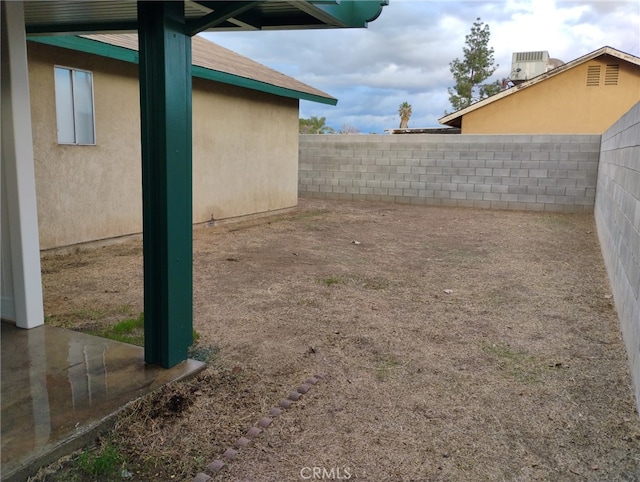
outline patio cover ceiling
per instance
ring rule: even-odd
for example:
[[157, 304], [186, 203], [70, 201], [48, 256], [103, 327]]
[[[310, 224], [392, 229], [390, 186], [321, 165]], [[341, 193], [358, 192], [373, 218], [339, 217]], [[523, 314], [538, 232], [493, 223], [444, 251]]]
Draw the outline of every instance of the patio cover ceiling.
[[[383, 6], [388, 4], [388, 0], [294, 0], [226, 1], [184, 0], [187, 34], [192, 35], [205, 31], [271, 30], [329, 28], [357, 28], [366, 27], [368, 22], [375, 20], [380, 14]], [[27, 35], [42, 34], [69, 33], [73, 34], [107, 32], [132, 32], [138, 30], [137, 2], [132, 0], [73, 0], [67, 1], [33, 0], [24, 3], [24, 15]]]

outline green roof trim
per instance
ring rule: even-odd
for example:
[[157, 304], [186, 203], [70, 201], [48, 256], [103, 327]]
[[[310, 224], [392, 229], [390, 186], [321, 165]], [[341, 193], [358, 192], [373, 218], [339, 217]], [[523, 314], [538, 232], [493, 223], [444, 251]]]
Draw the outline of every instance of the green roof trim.
[[332, 105], [337, 105], [337, 99], [319, 96], [282, 87], [256, 80], [198, 66], [194, 65], [192, 69], [193, 76], [222, 83], [233, 85], [284, 97], [294, 98]]
[[[69, 34], [81, 32], [126, 32], [137, 31], [138, 25], [137, 20], [119, 21], [110, 21], [109, 20], [96, 22], [75, 22], [58, 24], [55, 29], [55, 33], [69, 33]], [[37, 24], [35, 25], [26, 25], [25, 28], [27, 35], [52, 35], [52, 29], [50, 24]]]
[[378, 18], [382, 11], [383, 7], [389, 5], [389, 0], [335, 0], [331, 1], [323, 0], [308, 0], [316, 9], [320, 10], [330, 17], [338, 21], [340, 27], [366, 27], [368, 22], [373, 21]]
[[60, 36], [30, 36], [26, 38], [30, 41], [83, 52], [132, 63], [139, 64], [139, 55], [137, 51], [75, 36], [70, 36], [62, 35]]
[[[232, 74], [195, 65], [192, 65], [192, 75], [195, 77], [263, 92], [283, 97], [292, 98], [330, 105], [337, 105], [337, 99], [307, 93]], [[139, 60], [139, 55], [137, 51], [85, 38], [74, 36], [30, 36], [27, 40], [49, 45], [97, 55], [108, 58], [138, 64]]]

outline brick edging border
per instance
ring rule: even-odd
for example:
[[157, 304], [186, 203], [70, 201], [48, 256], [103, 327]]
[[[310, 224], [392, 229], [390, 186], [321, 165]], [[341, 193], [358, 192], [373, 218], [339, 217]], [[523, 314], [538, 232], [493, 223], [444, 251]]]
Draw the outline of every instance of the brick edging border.
[[[244, 447], [248, 446], [254, 438], [258, 436], [271, 425], [273, 419], [281, 414], [285, 410], [291, 407], [292, 404], [299, 399], [310, 390], [309, 389], [327, 376], [323, 373], [317, 373], [309, 378], [294, 391], [290, 392], [286, 398], [281, 399], [277, 407], [271, 408], [267, 415], [259, 419], [256, 424], [250, 427], [244, 435], [238, 438], [233, 447], [227, 448], [219, 458], [207, 465], [206, 471], [214, 475], [222, 470], [239, 452]], [[212, 480], [212, 476], [204, 472], [200, 472], [194, 477], [193, 482], [208, 482]]]

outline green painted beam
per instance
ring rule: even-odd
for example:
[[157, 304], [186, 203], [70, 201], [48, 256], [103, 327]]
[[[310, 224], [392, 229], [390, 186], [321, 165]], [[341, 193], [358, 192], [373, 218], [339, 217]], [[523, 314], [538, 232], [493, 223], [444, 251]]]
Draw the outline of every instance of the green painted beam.
[[[286, 88], [256, 80], [198, 66], [192, 66], [192, 76], [222, 83], [246, 88], [288, 98], [293, 98], [331, 105], [337, 105], [337, 99], [328, 97], [319, 96]], [[49, 36], [45, 37], [33, 36], [27, 40], [36, 42], [102, 56], [108, 58], [134, 63], [139, 63], [139, 55], [136, 51], [94, 40], [75, 36]]]
[[191, 37], [185, 34], [184, 2], [138, 1], [140, 56], [140, 82], [143, 206], [143, 247], [145, 338], [145, 362], [168, 368], [186, 360], [189, 346], [193, 343], [192, 315], [193, 311], [192, 248], [192, 130]]

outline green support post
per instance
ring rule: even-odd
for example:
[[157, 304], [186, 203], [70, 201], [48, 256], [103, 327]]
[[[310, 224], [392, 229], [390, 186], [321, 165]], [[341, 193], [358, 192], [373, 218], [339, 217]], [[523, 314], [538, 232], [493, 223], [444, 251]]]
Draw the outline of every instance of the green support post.
[[185, 32], [184, 1], [138, 1], [138, 16], [142, 160], [145, 350], [145, 362], [169, 368], [187, 359], [188, 348], [192, 343], [193, 284], [192, 275], [192, 127], [191, 38]]

